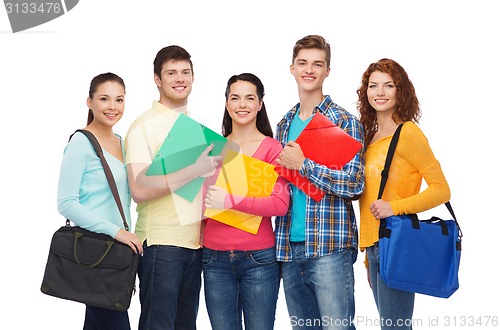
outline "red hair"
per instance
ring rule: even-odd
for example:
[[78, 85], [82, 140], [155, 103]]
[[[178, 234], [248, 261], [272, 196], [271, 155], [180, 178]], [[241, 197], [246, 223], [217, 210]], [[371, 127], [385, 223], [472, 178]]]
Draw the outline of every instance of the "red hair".
[[393, 115], [394, 122], [401, 122], [412, 121], [418, 123], [421, 116], [421, 111], [414, 87], [406, 72], [403, 67], [393, 60], [384, 58], [374, 63], [370, 64], [362, 76], [361, 84], [357, 91], [358, 96], [357, 107], [360, 114], [360, 121], [364, 128], [365, 140], [365, 145], [369, 144], [378, 128], [378, 126], [375, 109], [368, 103], [367, 92], [370, 75], [375, 71], [379, 71], [390, 75], [396, 87], [396, 109]]

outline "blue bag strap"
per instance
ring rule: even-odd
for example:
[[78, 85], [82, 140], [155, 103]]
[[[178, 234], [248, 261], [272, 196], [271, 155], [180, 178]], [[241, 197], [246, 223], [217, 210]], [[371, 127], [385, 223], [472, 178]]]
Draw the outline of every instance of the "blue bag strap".
[[[378, 195], [378, 199], [381, 199], [387, 182], [390, 167], [394, 154], [400, 135], [404, 122], [397, 127], [397, 128], [391, 140], [386, 158], [385, 165], [384, 163], [384, 168], [381, 173], [381, 181]], [[445, 203], [445, 205], [452, 216], [454, 221], [457, 225], [458, 233], [460, 239], [463, 235], [450, 202], [449, 201]]]
[[88, 130], [78, 129], [69, 137], [70, 141], [72, 137], [77, 131], [83, 134], [89, 139], [101, 161], [106, 178], [108, 182], [123, 221], [124, 227], [129, 232], [129, 227], [126, 219], [122, 205], [120, 201], [119, 194], [117, 188], [116, 183], [112, 174], [112, 172], [105, 158], [101, 147], [98, 141], [92, 133]]

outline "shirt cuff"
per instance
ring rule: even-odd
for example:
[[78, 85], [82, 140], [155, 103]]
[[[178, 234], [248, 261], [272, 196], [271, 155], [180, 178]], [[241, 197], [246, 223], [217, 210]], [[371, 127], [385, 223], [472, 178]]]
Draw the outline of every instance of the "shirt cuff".
[[307, 158], [306, 157], [302, 166], [299, 170], [299, 172], [302, 176], [307, 177], [307, 173], [312, 172], [314, 166], [314, 162], [311, 160]]

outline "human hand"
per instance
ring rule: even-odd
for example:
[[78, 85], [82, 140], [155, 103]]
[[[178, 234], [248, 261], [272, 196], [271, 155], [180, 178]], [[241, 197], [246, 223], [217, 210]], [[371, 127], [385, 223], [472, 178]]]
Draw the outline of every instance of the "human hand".
[[210, 185], [207, 190], [207, 191], [205, 199], [205, 207], [208, 208], [220, 209], [224, 209], [224, 204], [227, 193], [228, 195], [227, 191], [220, 187], [214, 185]]
[[278, 159], [276, 160], [277, 164], [289, 169], [294, 170], [299, 170], [302, 166], [306, 158], [304, 155], [302, 150], [299, 144], [294, 141], [289, 141], [284, 148], [280, 155]]
[[370, 211], [375, 218], [378, 219], [383, 219], [391, 216], [395, 214], [394, 213], [391, 207], [389, 202], [380, 199], [378, 200], [373, 202], [370, 206]]
[[142, 243], [138, 237], [135, 234], [128, 231], [124, 229], [120, 229], [116, 235], [115, 238], [116, 240], [129, 246], [134, 252], [139, 254], [141, 255], [143, 254], [143, 250]]
[[214, 148], [213, 144], [206, 148], [204, 152], [199, 156], [195, 164], [193, 164], [193, 168], [197, 174], [196, 177], [209, 177], [215, 174], [221, 160], [222, 160], [222, 156], [208, 156], [209, 152]]

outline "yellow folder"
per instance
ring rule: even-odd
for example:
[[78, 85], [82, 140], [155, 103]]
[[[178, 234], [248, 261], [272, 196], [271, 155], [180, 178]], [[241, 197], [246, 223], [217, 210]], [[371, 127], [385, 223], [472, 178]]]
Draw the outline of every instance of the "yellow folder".
[[[278, 177], [277, 173], [274, 169], [275, 166], [263, 161], [232, 150], [228, 150], [225, 155], [222, 167], [218, 175], [215, 185], [225, 189], [229, 194], [244, 197], [267, 197], [271, 195]], [[204, 214], [207, 217], [240, 229], [253, 234], [257, 233], [263, 216], [254, 215], [230, 209], [226, 210], [207, 208]]]

